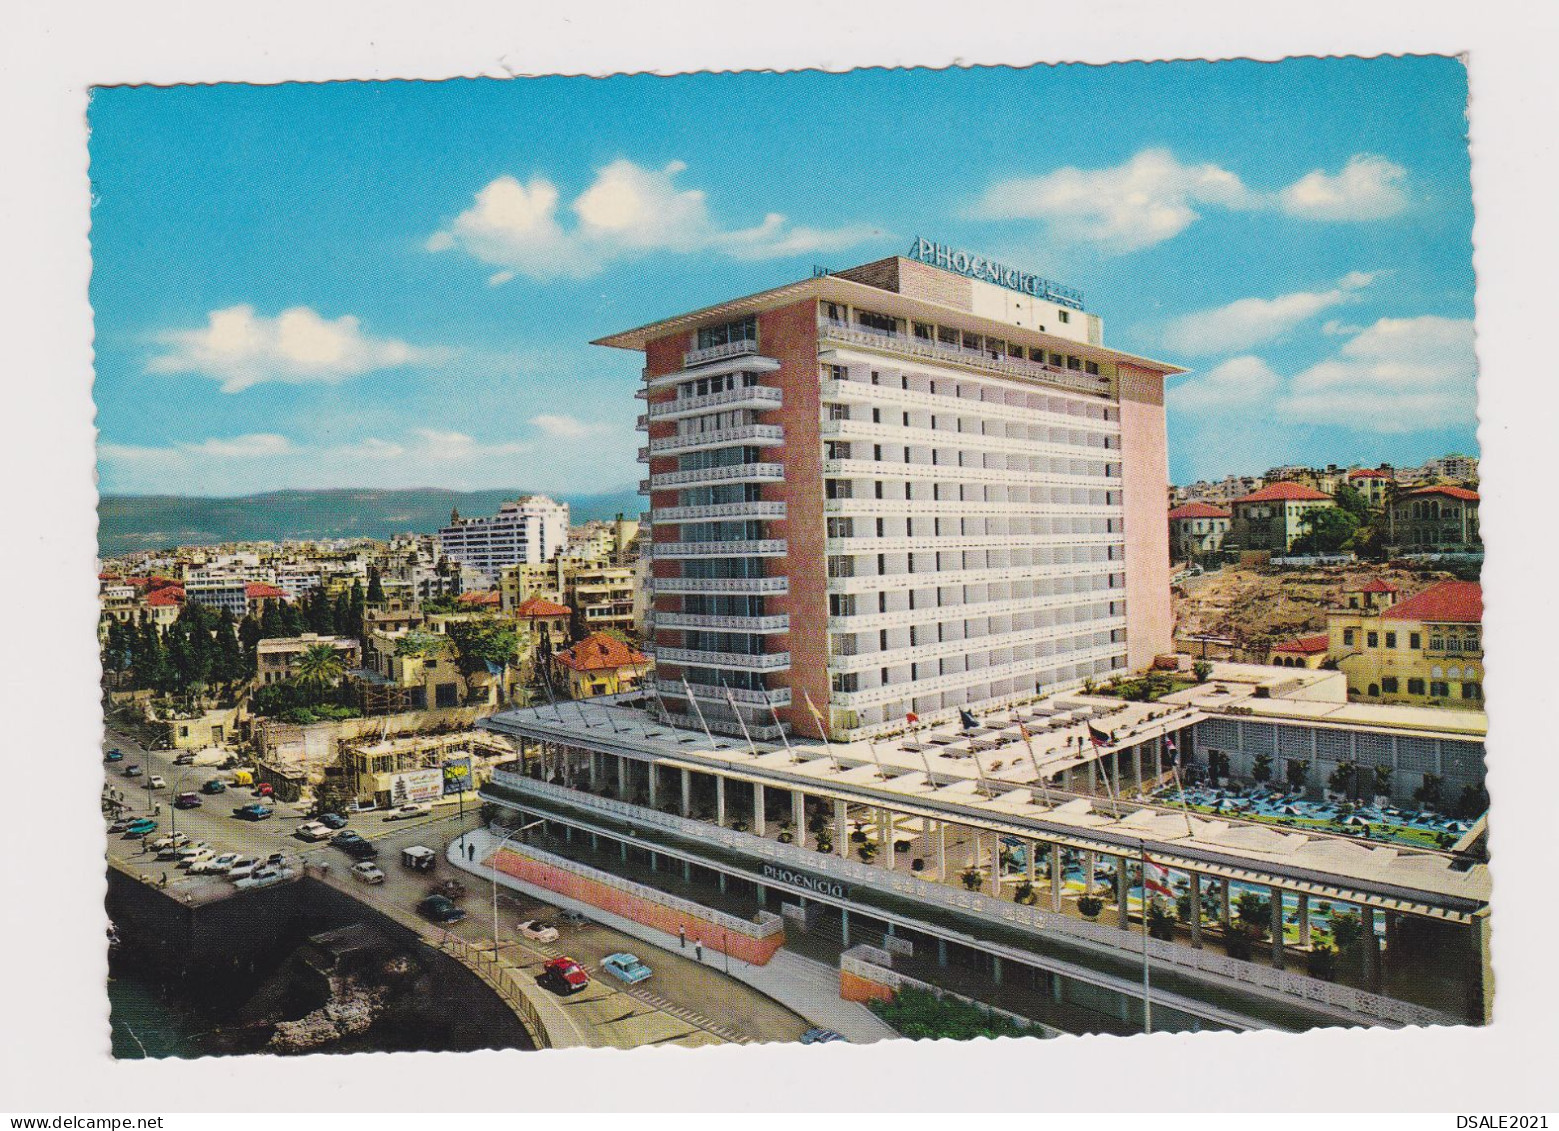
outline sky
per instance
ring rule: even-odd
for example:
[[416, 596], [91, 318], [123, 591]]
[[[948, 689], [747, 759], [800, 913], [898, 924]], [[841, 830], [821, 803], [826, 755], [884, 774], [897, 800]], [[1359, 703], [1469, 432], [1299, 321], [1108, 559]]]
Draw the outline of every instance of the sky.
[[577, 494], [630, 489], [637, 479], [639, 355], [587, 344], [613, 331], [908, 249], [917, 236], [953, 244], [1078, 288], [1104, 321], [1104, 344], [1189, 367], [1167, 389], [1171, 480], [1181, 482], [1291, 463], [1413, 465], [1449, 452], [1476, 453], [1470, 178], [1463, 65], [1445, 57], [800, 73], [97, 89], [90, 107], [99, 479], [104, 494], [237, 495], [284, 488], [364, 486], [522, 489]]

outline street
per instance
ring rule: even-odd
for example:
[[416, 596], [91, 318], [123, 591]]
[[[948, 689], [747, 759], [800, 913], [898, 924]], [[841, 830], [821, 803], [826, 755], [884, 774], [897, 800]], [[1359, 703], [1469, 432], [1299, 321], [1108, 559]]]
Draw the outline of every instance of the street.
[[[175, 766], [172, 751], [147, 751], [125, 733], [107, 730], [103, 747], [122, 750], [124, 761], [104, 764], [107, 786], [122, 793], [128, 815], [156, 814], [159, 826], [146, 842], [176, 830], [221, 852], [236, 852], [262, 859], [275, 852], [285, 853], [293, 865], [321, 864], [361, 902], [415, 914], [417, 905], [437, 881], [458, 877], [470, 889], [459, 902], [468, 917], [449, 932], [473, 946], [493, 947], [492, 887], [456, 871], [442, 859], [447, 846], [478, 821], [479, 804], [468, 798], [462, 825], [458, 811], [443, 805], [425, 818], [388, 822], [378, 813], [351, 814], [349, 827], [377, 845], [385, 881], [377, 886], [346, 879], [354, 860], [328, 842], [308, 843], [293, 834], [306, 818], [306, 805], [264, 800], [276, 815], [258, 823], [233, 817], [232, 809], [259, 799], [245, 786], [202, 797], [202, 807], [179, 811], [171, 807], [179, 792], [195, 792], [207, 778], [232, 776], [211, 766]], [[595, 923], [576, 925], [559, 920], [556, 907], [498, 892], [498, 947], [505, 961], [538, 976], [546, 959], [564, 953], [579, 961], [592, 976], [591, 988], [564, 1000], [569, 1012], [611, 1045], [680, 1042], [691, 1033], [713, 1040], [795, 1041], [810, 1023], [757, 991], [719, 971]], [[210, 893], [229, 886], [218, 878], [192, 877], [142, 848], [141, 839], [108, 834], [108, 852], [132, 870], [156, 883], [166, 874], [171, 890]], [[619, 950], [636, 954], [655, 970], [652, 979], [629, 990], [599, 968], [600, 959]], [[422, 843], [439, 854], [438, 864], [431, 873], [414, 873], [399, 863], [402, 848]], [[521, 938], [516, 924], [534, 917], [558, 927], [560, 939], [543, 945]], [[148, 791], [146, 781], [161, 774], [168, 788]], [[145, 775], [127, 779], [122, 769], [140, 764]]]

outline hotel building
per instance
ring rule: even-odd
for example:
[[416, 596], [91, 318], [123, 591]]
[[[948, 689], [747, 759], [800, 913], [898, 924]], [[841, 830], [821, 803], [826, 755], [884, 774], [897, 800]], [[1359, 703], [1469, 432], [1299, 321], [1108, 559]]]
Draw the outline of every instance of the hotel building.
[[919, 239], [910, 254], [825, 274], [606, 337], [597, 343], [644, 352], [646, 494], [654, 533], [652, 634], [659, 710], [673, 723], [773, 739], [785, 732], [847, 741], [901, 723], [910, 711], [927, 721], [953, 718], [957, 710], [1018, 702], [1127, 669], [1140, 669], [1171, 648], [1167, 534], [1163, 506], [1168, 478], [1162, 380], [1180, 368], [1106, 348], [1099, 316], [1086, 312], [1076, 291]]
[[450, 524], [438, 532], [438, 541], [444, 554], [479, 574], [487, 587], [498, 587], [504, 567], [547, 562], [567, 543], [569, 528], [569, 507], [544, 496], [532, 495], [502, 504], [496, 516], [466, 519], [453, 512]]

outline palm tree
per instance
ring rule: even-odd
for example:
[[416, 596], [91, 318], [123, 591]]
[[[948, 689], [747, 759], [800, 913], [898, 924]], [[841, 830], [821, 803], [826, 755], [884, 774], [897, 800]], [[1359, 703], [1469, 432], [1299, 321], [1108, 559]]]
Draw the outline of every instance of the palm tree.
[[345, 674], [345, 668], [339, 653], [331, 644], [315, 644], [307, 648], [298, 658], [294, 666], [294, 678], [299, 686], [316, 694], [336, 685]]

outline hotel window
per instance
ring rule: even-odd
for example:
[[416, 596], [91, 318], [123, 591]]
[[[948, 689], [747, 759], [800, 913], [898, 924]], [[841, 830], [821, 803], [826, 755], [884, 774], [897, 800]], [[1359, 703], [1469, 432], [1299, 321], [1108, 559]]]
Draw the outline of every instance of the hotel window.
[[835, 672], [832, 676], [832, 691], [842, 693], [851, 693], [858, 690], [858, 674], [851, 672]]
[[1409, 648], [1413, 650], [1419, 650], [1422, 646], [1422, 634], [1415, 632], [1409, 634]]
[[1445, 642], [1442, 636], [1431, 636], [1430, 641], [1430, 651], [1445, 651]]
[[889, 316], [867, 311], [857, 311], [857, 323], [863, 327], [879, 332], [892, 335], [897, 334], [899, 326], [899, 320]]
[[1385, 635], [1385, 647], [1389, 649], [1395, 649], [1397, 646], [1397, 634], [1394, 632], [1387, 632]]
[[1397, 677], [1382, 677], [1381, 682], [1381, 688], [1383, 693], [1388, 694], [1396, 694], [1398, 690], [1398, 681]]
[[1464, 682], [1461, 689], [1462, 699], [1474, 700], [1478, 700], [1482, 698], [1481, 691], [1481, 684], [1476, 682]]
[[735, 342], [757, 340], [757, 331], [756, 318], [752, 316], [715, 326], [703, 328], [697, 331], [696, 348], [703, 349]]
[[1099, 367], [1097, 362], [1091, 361], [1087, 361], [1085, 364], [1085, 370], [1088, 374], [1095, 375], [1099, 375]]
[[846, 421], [850, 419], [850, 408], [848, 404], [829, 403], [827, 407], [828, 414], [827, 419], [834, 421]]
[[1429, 693], [1431, 697], [1449, 697], [1449, 692], [1448, 684], [1443, 682], [1431, 681]]
[[934, 340], [934, 327], [929, 324], [917, 321], [913, 325], [913, 330], [914, 336], [918, 339], [928, 341]]
[[830, 517], [827, 521], [827, 537], [831, 539], [847, 539], [853, 537], [853, 519], [849, 518]]
[[1378, 647], [1378, 632], [1371, 631], [1366, 634], [1366, 647], [1370, 648], [1374, 648]]
[[1064, 310], [1058, 310], [1058, 316], [1060, 321], [1064, 324], [1070, 322], [1070, 315], [1069, 311], [1062, 309]]
[[1345, 628], [1343, 631], [1343, 644], [1347, 647], [1353, 647], [1355, 636], [1355, 630], [1351, 628]]
[[1425, 683], [1423, 679], [1419, 678], [1409, 678], [1407, 682], [1407, 692], [1411, 695], [1423, 695], [1425, 692]]

